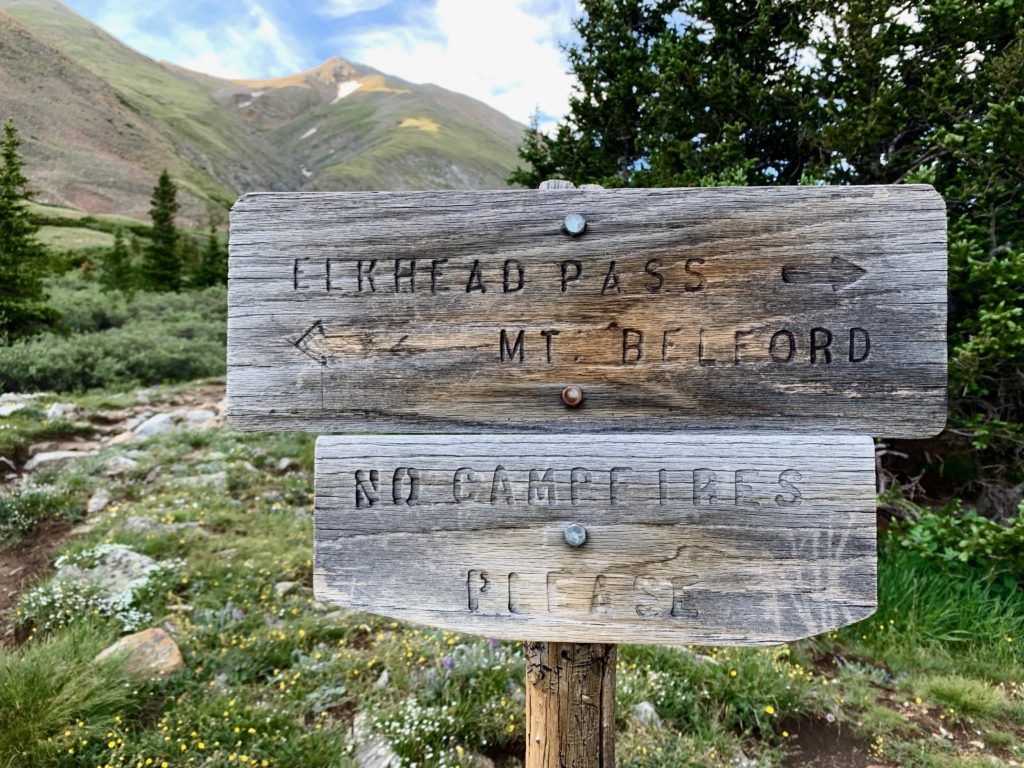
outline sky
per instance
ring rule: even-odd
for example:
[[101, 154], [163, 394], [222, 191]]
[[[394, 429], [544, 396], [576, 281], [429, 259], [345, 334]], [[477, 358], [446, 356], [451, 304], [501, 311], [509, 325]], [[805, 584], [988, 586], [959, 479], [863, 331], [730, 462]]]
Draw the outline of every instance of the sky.
[[560, 44], [573, 39], [572, 19], [580, 14], [578, 0], [222, 0], [213, 3], [194, 0], [65, 0], [70, 7], [142, 53], [212, 75], [230, 78], [262, 78], [286, 75], [311, 68], [335, 55], [417, 83], [433, 83], [477, 98], [526, 124], [535, 110], [540, 112], [542, 126], [549, 129], [566, 112], [571, 80]]

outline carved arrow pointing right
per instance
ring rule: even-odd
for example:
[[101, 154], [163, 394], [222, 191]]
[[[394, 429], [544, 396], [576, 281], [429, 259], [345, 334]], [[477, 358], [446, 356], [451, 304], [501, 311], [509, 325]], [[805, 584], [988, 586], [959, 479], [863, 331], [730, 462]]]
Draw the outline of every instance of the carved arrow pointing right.
[[800, 268], [791, 266], [783, 266], [781, 274], [784, 283], [832, 283], [832, 291], [837, 291], [841, 288], [851, 285], [861, 278], [868, 271], [858, 265], [841, 257], [833, 256], [829, 266], [821, 267]]

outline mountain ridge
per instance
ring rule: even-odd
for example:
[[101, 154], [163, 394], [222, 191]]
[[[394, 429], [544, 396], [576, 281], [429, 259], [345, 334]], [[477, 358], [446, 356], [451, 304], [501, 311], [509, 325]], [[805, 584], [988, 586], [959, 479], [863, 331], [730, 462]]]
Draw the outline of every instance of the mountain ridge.
[[143, 56], [56, 0], [0, 0], [0, 118], [13, 117], [20, 130], [28, 173], [40, 201], [94, 213], [145, 216], [156, 175], [166, 167], [179, 184], [183, 219], [195, 223], [220, 218], [238, 195], [257, 190], [359, 190], [504, 187], [524, 127], [486, 104], [438, 86], [414, 84], [335, 55], [305, 72], [269, 79], [225, 79]]

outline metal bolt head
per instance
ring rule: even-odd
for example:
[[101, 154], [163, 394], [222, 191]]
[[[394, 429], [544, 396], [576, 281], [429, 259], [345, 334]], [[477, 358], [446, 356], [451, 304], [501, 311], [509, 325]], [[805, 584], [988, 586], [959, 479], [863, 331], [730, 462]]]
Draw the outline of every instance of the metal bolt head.
[[567, 215], [563, 222], [563, 228], [564, 232], [573, 237], [580, 235], [586, 230], [586, 220], [582, 213], [574, 212]]
[[563, 535], [566, 544], [574, 548], [578, 548], [582, 546], [586, 543], [587, 535], [586, 529], [580, 524], [573, 523], [566, 527]]
[[561, 395], [563, 401], [565, 405], [571, 408], [576, 408], [584, 401], [584, 395], [582, 390], [579, 386], [571, 385], [564, 388]]

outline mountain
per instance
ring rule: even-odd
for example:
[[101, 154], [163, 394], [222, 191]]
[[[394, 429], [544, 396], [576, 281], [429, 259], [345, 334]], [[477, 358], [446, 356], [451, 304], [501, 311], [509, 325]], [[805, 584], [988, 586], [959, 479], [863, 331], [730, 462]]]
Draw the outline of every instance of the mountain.
[[257, 190], [342, 190], [502, 188], [515, 160], [523, 126], [477, 100], [433, 85], [417, 85], [336, 57], [307, 72], [270, 80], [227, 80], [195, 72], [139, 54], [56, 0], [0, 0], [0, 119], [13, 116], [21, 135], [28, 173], [41, 201], [94, 213], [117, 213], [144, 218], [157, 174], [166, 167], [180, 184], [183, 219], [196, 223], [223, 212], [241, 193]]

